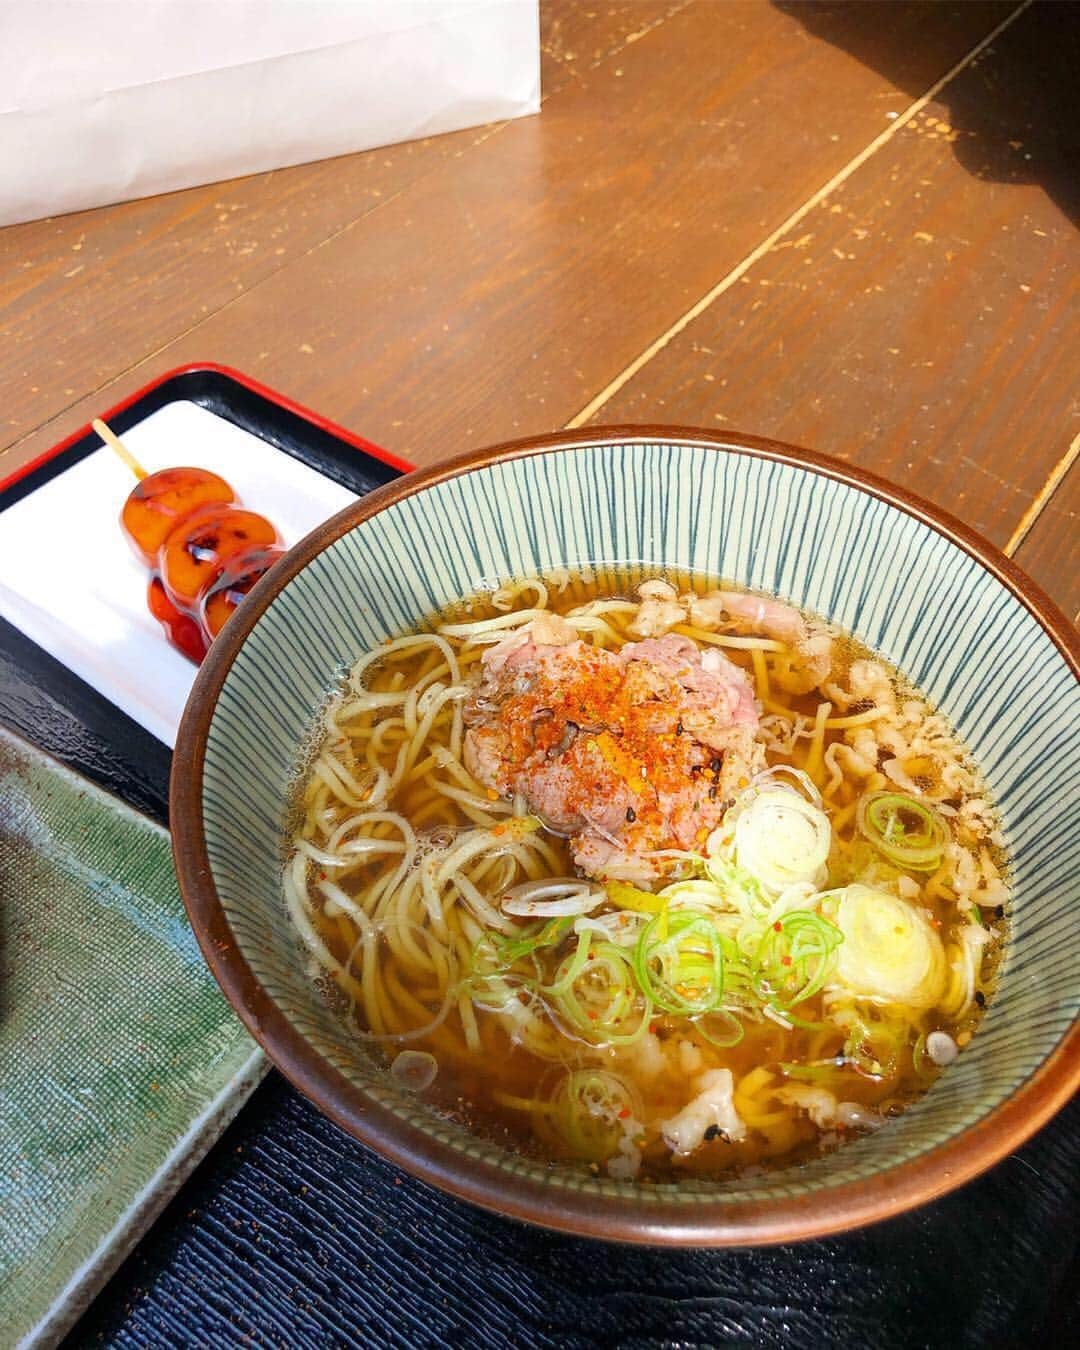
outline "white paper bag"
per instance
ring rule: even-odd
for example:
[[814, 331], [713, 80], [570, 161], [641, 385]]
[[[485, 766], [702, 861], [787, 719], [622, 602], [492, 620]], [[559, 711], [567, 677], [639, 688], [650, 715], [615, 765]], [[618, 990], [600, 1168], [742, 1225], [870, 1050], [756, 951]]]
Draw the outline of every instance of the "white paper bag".
[[0, 225], [229, 178], [532, 113], [539, 108], [538, 0], [0, 0]]

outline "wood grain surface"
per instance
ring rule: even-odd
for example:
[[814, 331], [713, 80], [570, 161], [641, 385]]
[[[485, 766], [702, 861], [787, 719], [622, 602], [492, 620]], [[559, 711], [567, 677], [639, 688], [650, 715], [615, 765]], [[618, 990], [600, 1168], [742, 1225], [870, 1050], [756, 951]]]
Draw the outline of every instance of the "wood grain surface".
[[487, 134], [480, 129], [85, 212], [0, 229], [0, 382], [7, 391], [0, 419], [5, 442], [15, 441], [86, 393], [99, 388], [261, 282], [278, 273], [412, 183], [442, 159], [462, 152]]
[[619, 3], [546, 4], [541, 6], [542, 81], [545, 97], [563, 84], [567, 78], [587, 73], [607, 58], [613, 56], [688, 5], [692, 0], [623, 0]]
[[1029, 505], [1016, 530], [1007, 550], [1030, 575], [1038, 579], [1050, 595], [1055, 598], [1075, 625], [1080, 623], [1080, 470], [1076, 466], [1080, 451], [1079, 433], [1050, 474], [1036, 498]]
[[[1070, 155], [1074, 127], [1061, 95], [1080, 61], [1080, 30], [1067, 6], [1037, 6], [1024, 13], [868, 160], [820, 200], [686, 327], [671, 336], [624, 385], [594, 403], [589, 419], [608, 423], [676, 416], [693, 424], [744, 429], [808, 444], [904, 483], [953, 512], [1003, 547], [1078, 432], [1077, 357], [1080, 243], [1075, 226], [1080, 187]], [[1055, 545], [1023, 553], [1037, 580], [1070, 605], [1078, 592], [1063, 589], [1069, 541], [1056, 507], [1043, 516], [1038, 535], [1057, 534]]]
[[[0, 387], [6, 392], [0, 419], [0, 446], [8, 446], [91, 390], [96, 390], [269, 277], [279, 273], [409, 187], [441, 161], [459, 158], [501, 128], [497, 125], [454, 133], [0, 230]], [[647, 2], [543, 11], [542, 80], [545, 97], [645, 33], [681, 5]]]
[[[1050, 481], [1077, 433], [1072, 351], [1077, 346], [1075, 104], [1076, 32], [1069, 6], [1002, 3], [825, 4], [644, 0], [640, 3], [546, 4], [542, 9], [543, 115], [0, 231], [1, 467], [16, 467], [155, 374], [188, 360], [217, 360], [243, 368], [421, 464], [487, 442], [559, 426], [588, 410], [590, 421], [663, 420], [776, 434], [868, 465], [918, 488], [1016, 552], [1018, 559], [1072, 613], [1078, 605], [1075, 472]], [[987, 50], [971, 55], [1003, 20], [1008, 24]]]
[[[462, 156], [445, 160], [401, 192], [158, 349], [142, 348], [122, 378], [97, 389], [18, 446], [31, 454], [137, 383], [186, 360], [213, 359], [239, 366], [418, 462], [427, 463], [461, 449], [561, 424], [883, 127], [912, 101], [899, 79], [916, 88], [939, 78], [1010, 9], [1002, 4], [842, 6], [824, 10], [825, 35], [810, 35], [799, 18], [771, 4], [692, 3], [552, 93], [541, 116], [506, 124]], [[901, 41], [895, 78], [851, 55], [871, 45], [885, 18]]]

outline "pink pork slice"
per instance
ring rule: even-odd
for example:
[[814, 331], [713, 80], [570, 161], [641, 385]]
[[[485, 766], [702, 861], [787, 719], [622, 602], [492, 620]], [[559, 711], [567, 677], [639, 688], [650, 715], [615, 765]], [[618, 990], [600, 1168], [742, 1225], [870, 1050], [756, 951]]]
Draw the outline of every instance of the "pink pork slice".
[[576, 866], [593, 877], [647, 884], [670, 873], [672, 860], [661, 855], [667, 850], [699, 850], [733, 796], [764, 763], [763, 750], [755, 738], [759, 717], [753, 691], [744, 673], [715, 648], [702, 652], [687, 638], [669, 635], [628, 645], [616, 653], [575, 641], [563, 646], [538, 645], [517, 637], [511, 650], [494, 649], [484, 656], [484, 679], [466, 707], [465, 765], [482, 784], [508, 798], [519, 793], [552, 830], [570, 838]]

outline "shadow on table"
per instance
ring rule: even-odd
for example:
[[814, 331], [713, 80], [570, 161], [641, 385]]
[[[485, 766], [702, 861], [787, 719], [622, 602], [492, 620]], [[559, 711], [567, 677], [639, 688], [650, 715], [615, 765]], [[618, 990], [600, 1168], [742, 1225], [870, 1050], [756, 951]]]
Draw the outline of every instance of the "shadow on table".
[[[948, 107], [948, 122], [959, 135], [951, 144], [958, 161], [973, 176], [990, 182], [1040, 185], [1073, 223], [1080, 221], [1080, 27], [1075, 4], [1038, 2], [1010, 25], [977, 60], [947, 84], [934, 101]], [[924, 94], [929, 83], [915, 46], [922, 21], [917, 13], [913, 24], [909, 8], [875, 3], [812, 4], [802, 0], [771, 0], [775, 7], [797, 20], [810, 35], [841, 48], [915, 98]], [[986, 18], [986, 32], [1004, 15], [993, 14]]]

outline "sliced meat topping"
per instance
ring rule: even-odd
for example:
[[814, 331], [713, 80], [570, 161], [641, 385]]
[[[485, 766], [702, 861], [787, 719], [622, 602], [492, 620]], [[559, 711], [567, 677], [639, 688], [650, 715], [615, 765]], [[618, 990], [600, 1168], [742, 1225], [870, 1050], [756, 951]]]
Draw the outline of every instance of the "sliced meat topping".
[[765, 762], [755, 735], [759, 718], [751, 687], [742, 671], [714, 649], [702, 653], [689, 639], [669, 635], [628, 645], [616, 653], [575, 641], [558, 647], [529, 641], [484, 655], [484, 679], [466, 707], [465, 764], [481, 783], [507, 797], [519, 793], [550, 828], [571, 837], [577, 865], [595, 877], [648, 883], [671, 869], [663, 851], [698, 849], [721, 818], [726, 803]]

